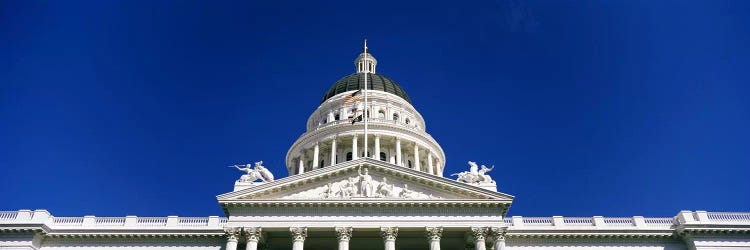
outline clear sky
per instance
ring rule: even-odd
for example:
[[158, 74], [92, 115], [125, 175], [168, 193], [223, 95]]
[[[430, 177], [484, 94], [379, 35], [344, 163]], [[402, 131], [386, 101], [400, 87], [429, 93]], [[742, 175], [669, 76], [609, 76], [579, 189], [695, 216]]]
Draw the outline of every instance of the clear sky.
[[365, 38], [378, 63], [378, 72], [400, 82], [426, 120], [428, 132], [442, 145], [447, 157], [447, 174], [465, 170], [468, 159], [497, 167], [491, 174], [498, 182], [500, 191], [517, 196], [509, 215], [538, 216], [673, 216], [680, 210], [750, 211], [750, 1], [657, 1], [653, 0], [551, 1], [462, 1], [342, 1], [0, 1], [0, 210], [48, 208], [56, 216], [163, 216], [170, 215], [193, 216], [223, 215], [214, 196], [230, 191], [240, 173], [226, 165], [263, 160], [278, 177], [285, 177], [284, 156], [295, 139], [304, 132], [306, 119], [314, 111], [325, 91], [338, 79], [354, 72], [353, 62]]

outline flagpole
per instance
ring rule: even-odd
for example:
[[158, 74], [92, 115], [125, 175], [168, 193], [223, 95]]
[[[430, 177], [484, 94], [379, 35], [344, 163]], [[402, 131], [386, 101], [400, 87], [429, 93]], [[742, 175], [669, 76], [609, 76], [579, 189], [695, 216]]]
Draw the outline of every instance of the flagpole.
[[367, 41], [365, 38], [364, 43], [364, 66], [366, 67], [365, 71], [364, 82], [364, 110], [363, 114], [364, 124], [364, 157], [367, 158], [368, 156], [368, 114], [369, 116], [368, 109], [368, 101], [367, 80], [368, 74], [370, 70], [369, 65], [367, 59]]

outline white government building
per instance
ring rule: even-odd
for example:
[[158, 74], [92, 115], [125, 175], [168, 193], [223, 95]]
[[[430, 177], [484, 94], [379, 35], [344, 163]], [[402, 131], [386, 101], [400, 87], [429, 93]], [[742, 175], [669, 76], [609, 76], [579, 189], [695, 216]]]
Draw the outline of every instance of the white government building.
[[[435, 139], [426, 132], [426, 122], [413, 106], [408, 96], [396, 82], [376, 72], [377, 60], [365, 50], [355, 61], [356, 71], [333, 84], [307, 122], [307, 132], [301, 135], [285, 155], [289, 176], [278, 180], [259, 162], [254, 166], [234, 166], [246, 173], [234, 184], [234, 191], [216, 196], [227, 217], [133, 217], [58, 217], [45, 210], [25, 210], [0, 212], [0, 249], [196, 249], [254, 250], [259, 249], [327, 250], [464, 249], [510, 249], [639, 249], [750, 249], [750, 213], [682, 211], [669, 218], [620, 217], [505, 217], [514, 197], [499, 191], [488, 173], [493, 169], [470, 162], [470, 170], [453, 176], [445, 172], [445, 154]], [[353, 122], [358, 110], [367, 107], [370, 117], [366, 122]], [[363, 104], [363, 85], [367, 85], [367, 106]]]

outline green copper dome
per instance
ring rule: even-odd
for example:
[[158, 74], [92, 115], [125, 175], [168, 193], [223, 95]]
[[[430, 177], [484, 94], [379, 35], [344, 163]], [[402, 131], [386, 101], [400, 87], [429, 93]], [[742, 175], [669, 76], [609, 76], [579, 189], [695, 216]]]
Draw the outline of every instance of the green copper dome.
[[[375, 90], [382, 91], [396, 95], [402, 98], [411, 104], [411, 100], [399, 84], [387, 77], [382, 75], [371, 73], [366, 73], [367, 75], [368, 90]], [[323, 97], [321, 103], [325, 102], [328, 99], [338, 94], [349, 91], [361, 89], [364, 84], [365, 73], [355, 73], [344, 77], [337, 81], [333, 85], [326, 93]]]

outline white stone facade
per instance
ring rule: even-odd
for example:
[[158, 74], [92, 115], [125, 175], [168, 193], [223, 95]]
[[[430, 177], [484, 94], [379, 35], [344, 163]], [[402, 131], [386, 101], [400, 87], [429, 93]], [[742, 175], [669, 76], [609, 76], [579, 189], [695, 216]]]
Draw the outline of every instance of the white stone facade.
[[[470, 162], [469, 171], [455, 174], [459, 180], [444, 172], [445, 156], [439, 144], [426, 131], [426, 122], [403, 95], [373, 89], [368, 91], [368, 143], [364, 144], [364, 122], [351, 122], [350, 112], [363, 102], [349, 102], [356, 90], [346, 91], [327, 97], [308, 119], [307, 130], [292, 146], [285, 157], [289, 177], [277, 179], [258, 162], [255, 167], [237, 168], [247, 173], [235, 183], [234, 191], [216, 196], [227, 217], [135, 217], [55, 217], [45, 210], [25, 210], [0, 212], [0, 249], [189, 249], [202, 250], [313, 249], [365, 250], [428, 249], [522, 250], [559, 249], [592, 250], [596, 249], [671, 250], [750, 249], [750, 213], [728, 213], [697, 211], [681, 211], [671, 218], [646, 218], [639, 216], [616, 218], [600, 217], [537, 217], [505, 216], [515, 197], [497, 191], [498, 187], [488, 172], [494, 168]], [[375, 74], [377, 60], [365, 51], [355, 61], [356, 72]]]

